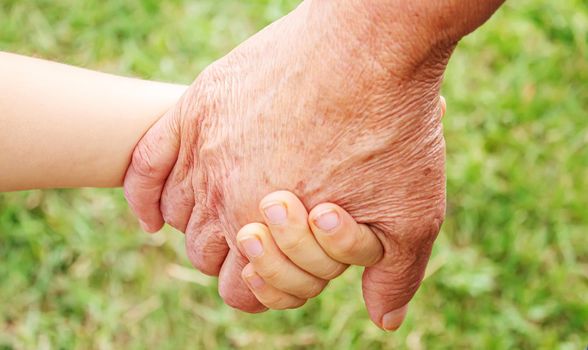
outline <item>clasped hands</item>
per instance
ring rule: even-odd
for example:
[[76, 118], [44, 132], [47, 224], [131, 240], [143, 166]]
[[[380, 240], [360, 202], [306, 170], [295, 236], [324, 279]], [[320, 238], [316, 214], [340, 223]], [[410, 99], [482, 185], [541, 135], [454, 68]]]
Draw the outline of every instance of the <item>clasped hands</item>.
[[361, 9], [347, 10], [333, 2], [304, 2], [293, 12], [269, 26], [203, 71], [178, 103], [151, 128], [136, 147], [125, 181], [125, 195], [145, 230], [155, 232], [166, 222], [186, 234], [186, 252], [195, 267], [207, 274], [219, 276], [219, 293], [228, 305], [250, 312], [299, 306], [319, 292], [350, 263], [367, 266], [363, 275], [363, 294], [371, 319], [383, 329], [396, 329], [404, 318], [406, 307], [419, 286], [445, 211], [444, 142], [441, 121], [445, 108], [438, 92], [445, 66], [457, 40], [414, 40], [435, 35], [400, 19], [383, 32], [368, 10], [363, 17]]

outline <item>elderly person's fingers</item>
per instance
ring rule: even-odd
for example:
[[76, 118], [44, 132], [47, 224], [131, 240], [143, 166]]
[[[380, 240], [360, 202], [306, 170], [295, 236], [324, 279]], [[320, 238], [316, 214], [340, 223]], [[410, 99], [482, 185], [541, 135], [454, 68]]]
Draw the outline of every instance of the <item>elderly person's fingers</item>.
[[229, 247], [223, 233], [218, 225], [211, 223], [202, 225], [198, 219], [198, 215], [194, 214], [187, 227], [185, 236], [186, 242], [186, 249], [187, 255], [193, 266], [205, 274], [213, 276], [218, 276], [222, 266], [229, 251]]
[[131, 161], [124, 180], [125, 196], [131, 208], [139, 220], [142, 228], [148, 232], [156, 232], [163, 226], [164, 221], [160, 208], [160, 199], [164, 185], [177, 159], [180, 145], [179, 133], [175, 124], [176, 109], [172, 109], [161, 118], [144, 136], [134, 150]]
[[327, 255], [316, 240], [308, 224], [308, 213], [302, 202], [292, 193], [287, 191], [276, 191], [263, 198], [260, 203], [260, 210], [275, 242], [280, 250], [297, 266], [311, 274], [322, 279], [330, 280], [338, 276], [347, 269], [347, 265], [337, 261]]
[[[192, 173], [194, 169], [185, 170], [180, 166], [176, 166], [172, 170], [167, 179], [162, 191], [160, 203], [160, 209], [165, 222], [169, 225], [182, 232], [186, 232], [187, 227], [193, 212], [195, 205], [194, 191], [192, 183]], [[180, 149], [180, 157], [182, 157], [181, 153], [186, 152], [186, 149]]]
[[358, 224], [348, 213], [336, 204], [328, 203], [322, 203], [313, 208], [309, 215], [309, 224], [317, 240], [324, 251], [331, 257], [340, 262], [353, 265], [367, 266], [371, 266], [380, 261], [383, 256], [383, 248], [381, 243], [375, 233], [367, 226], [362, 224]]
[[247, 259], [241, 255], [237, 249], [230, 249], [220, 271], [218, 288], [220, 296], [227, 305], [245, 312], [254, 313], [262, 312], [268, 310], [265, 306], [259, 302], [255, 295], [251, 291], [245, 280], [241, 277], [243, 268], [248, 264]]
[[246, 282], [250, 289], [261, 303], [270, 309], [279, 310], [295, 308], [302, 306], [308, 300], [293, 296], [284, 292], [265, 282], [263, 278], [256, 272], [252, 264], [247, 264], [242, 272], [242, 277]]
[[312, 298], [320, 293], [326, 285], [327, 281], [314, 276], [303, 270], [297, 266], [284, 255], [274, 241], [269, 230], [265, 225], [257, 223], [253, 223], [244, 226], [237, 234], [237, 240], [239, 248], [248, 258], [255, 270], [257, 274], [261, 276], [265, 282], [284, 292], [299, 298], [304, 299]]

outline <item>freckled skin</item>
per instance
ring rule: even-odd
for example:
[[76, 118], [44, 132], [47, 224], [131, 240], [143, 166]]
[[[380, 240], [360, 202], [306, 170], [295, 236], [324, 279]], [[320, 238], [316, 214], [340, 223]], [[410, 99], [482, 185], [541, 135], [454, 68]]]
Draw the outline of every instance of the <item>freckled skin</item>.
[[[313, 12], [311, 6], [326, 6], [327, 2], [307, 2], [292, 13], [266, 28], [205, 70], [174, 109], [160, 120], [137, 147], [136, 154], [146, 156], [134, 158], [125, 181], [129, 202], [143, 220], [149, 217], [137, 205], [150, 196], [138, 197], [136, 188], [148, 193], [136, 174], [167, 179], [161, 195], [160, 210], [166, 222], [186, 233], [187, 253], [193, 264], [205, 273], [219, 275], [219, 293], [228, 304], [255, 313], [263, 309], [239, 277], [247, 261], [236, 248], [235, 235], [244, 224], [263, 221], [257, 207], [264, 195], [277, 190], [291, 190], [310, 208], [322, 202], [333, 202], [347, 210], [358, 222], [368, 224], [378, 235], [385, 249], [385, 256], [380, 262], [366, 270], [363, 277], [364, 295], [370, 316], [380, 325], [384, 313], [405, 306], [419, 287], [434, 242], [445, 216], [445, 147], [442, 130], [439, 88], [447, 61], [457, 40], [439, 41], [423, 50], [415, 37], [426, 33], [414, 31], [408, 22], [404, 31], [394, 27], [386, 35], [393, 39], [385, 44], [375, 40], [379, 25], [361, 27], [366, 40], [356, 33], [346, 36], [339, 29], [351, 26], [356, 12], [329, 18], [336, 23], [327, 31], [319, 11]], [[162, 132], [171, 134], [168, 145], [157, 136]], [[144, 149], [165, 154], [160, 160]], [[161, 220], [158, 209], [151, 221]], [[160, 151], [152, 144], [159, 139]]]
[[[181, 229], [187, 225], [187, 242], [189, 255], [196, 266], [216, 275], [225, 260], [202, 259], [197, 237], [211, 230], [225, 237], [231, 249], [235, 249], [235, 234], [246, 223], [263, 221], [256, 205], [266, 194], [281, 189], [293, 190], [308, 208], [327, 201], [342, 205], [358, 222], [369, 224], [380, 235], [387, 250], [404, 259], [394, 263], [395, 270], [426, 264], [433, 241], [443, 220], [445, 199], [444, 150], [438, 95], [440, 76], [427, 83], [390, 79], [385, 70], [376, 66], [353, 73], [348, 62], [322, 64], [320, 60], [329, 55], [345, 56], [347, 48], [323, 49], [321, 43], [328, 42], [328, 37], [312, 38], [317, 42], [307, 50], [308, 40], [294, 51], [307, 51], [305, 56], [314, 67], [312, 76], [303, 70], [298, 58], [290, 56], [295, 42], [272, 43], [273, 49], [263, 44], [267, 32], [294, 25], [286, 19], [263, 31], [252, 45], [245, 44], [207, 69], [200, 77], [184, 100], [188, 111], [198, 101], [195, 113], [178, 115], [179, 130], [187, 130], [180, 138], [195, 147], [178, 160], [173, 172], [192, 176], [172, 176], [161, 202], [176, 202], [177, 190], [188, 181], [195, 194], [196, 207], [189, 223], [177, 224], [175, 207], [162, 207], [165, 219]], [[260, 61], [242, 58], [261, 56], [269, 50], [275, 53]], [[415, 290], [423, 275], [417, 273], [410, 283]], [[244, 297], [240, 294], [232, 304], [240, 308]], [[278, 77], [277, 81], [265, 82], [267, 76]], [[194, 131], [195, 118], [199, 120], [200, 127]], [[291, 62], [277, 66], [275, 60]], [[242, 90], [246, 83], [246, 96]], [[363, 55], [358, 51], [352, 55]]]

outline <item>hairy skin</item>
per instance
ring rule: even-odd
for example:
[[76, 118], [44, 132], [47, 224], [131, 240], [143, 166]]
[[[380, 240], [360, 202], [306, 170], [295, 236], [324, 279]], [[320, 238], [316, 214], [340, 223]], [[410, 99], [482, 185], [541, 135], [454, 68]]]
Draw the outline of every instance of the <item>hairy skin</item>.
[[[373, 6], [363, 12], [364, 2], [351, 1], [353, 11], [341, 11], [335, 3], [327, 1], [306, 1], [293, 12], [265, 29], [207, 68], [197, 79], [180, 102], [147, 133], [136, 149], [125, 182], [126, 196], [147, 230], [156, 231], [165, 222], [186, 233], [187, 253], [195, 267], [211, 275], [220, 274], [219, 293], [229, 305], [252, 312], [265, 310], [239, 277], [247, 261], [236, 248], [235, 235], [246, 223], [263, 221], [257, 205], [266, 194], [276, 190], [292, 190], [309, 209], [322, 202], [333, 202], [347, 210], [358, 222], [368, 224], [378, 235], [385, 249], [385, 256], [378, 264], [366, 269], [363, 278], [364, 297], [371, 317], [379, 326], [387, 312], [404, 308], [419, 287], [434, 242], [444, 218], [445, 204], [444, 142], [441, 123], [442, 109], [438, 95], [444, 69], [457, 40], [450, 35], [439, 37], [424, 29], [399, 21], [382, 32]], [[418, 38], [437, 38], [427, 42]]]

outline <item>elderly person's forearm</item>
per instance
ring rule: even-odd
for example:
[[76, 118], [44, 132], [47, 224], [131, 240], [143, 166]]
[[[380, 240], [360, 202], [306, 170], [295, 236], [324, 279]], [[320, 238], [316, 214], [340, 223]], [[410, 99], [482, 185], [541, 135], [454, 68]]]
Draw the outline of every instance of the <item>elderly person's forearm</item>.
[[[446, 61], [451, 51], [459, 40], [483, 24], [503, 4], [505, 0], [452, 0], [442, 1], [420, 0], [309, 0], [302, 4], [301, 8], [307, 6], [310, 19], [315, 18], [330, 29], [321, 28], [320, 32], [331, 31], [333, 35], [342, 36], [340, 44], [354, 48], [361, 47], [363, 52], [355, 52], [359, 55], [369, 54], [385, 67], [390, 67], [401, 58], [407, 58], [412, 61], [411, 73], [420, 73], [423, 64]], [[392, 72], [397, 76], [407, 72]]]

